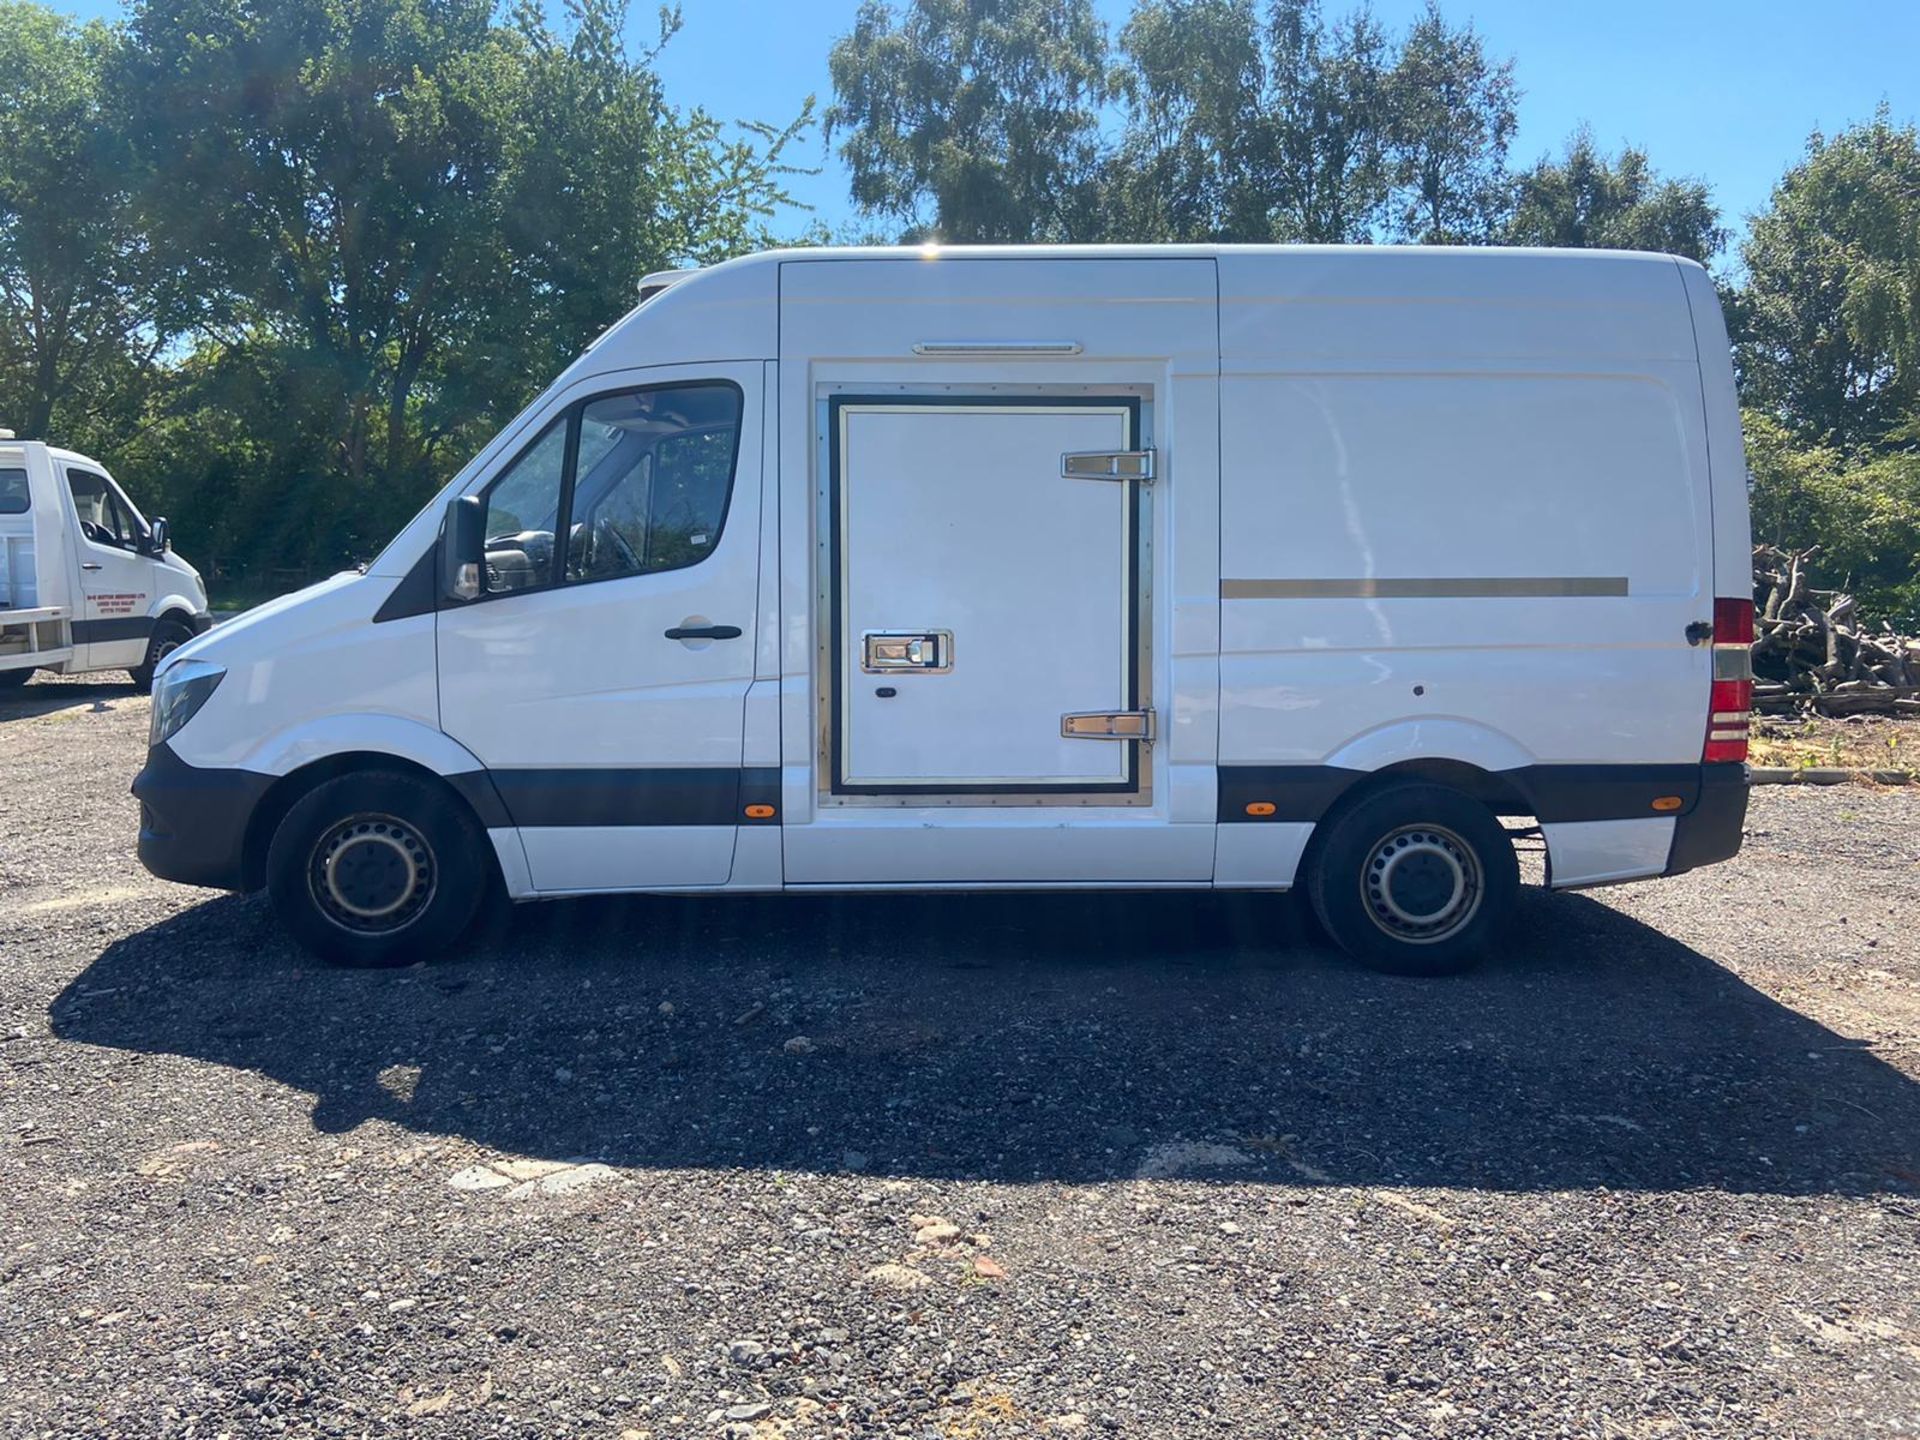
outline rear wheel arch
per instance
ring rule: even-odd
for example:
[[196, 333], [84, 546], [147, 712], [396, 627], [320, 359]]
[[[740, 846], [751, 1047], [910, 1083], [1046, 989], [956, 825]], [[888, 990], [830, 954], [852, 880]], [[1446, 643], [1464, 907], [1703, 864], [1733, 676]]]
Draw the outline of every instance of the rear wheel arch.
[[1351, 809], [1385, 788], [1405, 784], [1428, 784], [1451, 790], [1483, 804], [1497, 817], [1532, 813], [1517, 789], [1501, 775], [1468, 762], [1442, 757], [1426, 757], [1401, 761], [1361, 776], [1348, 785], [1318, 819], [1298, 864], [1299, 876], [1307, 875], [1334, 823]]
[[[268, 852], [274, 835], [292, 808], [322, 783], [351, 774], [395, 774], [423, 780], [443, 789], [483, 833], [488, 829], [487, 818], [477, 811], [468, 795], [442, 775], [417, 762], [385, 752], [344, 752], [315, 760], [278, 778], [260, 800], [248, 824], [243, 853], [245, 888], [251, 892], [265, 885]], [[500, 879], [498, 861], [488, 846], [488, 861], [496, 884]]]

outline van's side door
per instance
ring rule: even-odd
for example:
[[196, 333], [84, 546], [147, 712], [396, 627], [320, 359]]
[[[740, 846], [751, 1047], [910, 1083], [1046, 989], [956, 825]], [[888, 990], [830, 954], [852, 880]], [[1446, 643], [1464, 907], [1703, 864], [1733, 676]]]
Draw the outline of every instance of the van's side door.
[[782, 265], [779, 399], [784, 882], [791, 886], [1211, 884], [1217, 831], [1218, 320], [1216, 274], [1210, 258], [984, 257], [960, 253], [849, 259], [798, 256]]
[[437, 623], [442, 726], [484, 762], [525, 847], [533, 887], [543, 892], [724, 885], [731, 872], [736, 826], [758, 792], [742, 766], [744, 705], [754, 668], [761, 476], [762, 367], [755, 363], [653, 367], [585, 381], [566, 392], [527, 430], [526, 441], [477, 485], [488, 512], [486, 563], [481, 598], [465, 604], [443, 600]]
[[144, 522], [111, 479], [96, 469], [65, 461], [57, 464], [74, 513], [73, 542], [79, 571], [80, 599], [71, 628], [76, 646], [75, 669], [108, 669], [144, 664], [153, 626], [151, 614], [152, 564], [145, 551], [149, 535]]

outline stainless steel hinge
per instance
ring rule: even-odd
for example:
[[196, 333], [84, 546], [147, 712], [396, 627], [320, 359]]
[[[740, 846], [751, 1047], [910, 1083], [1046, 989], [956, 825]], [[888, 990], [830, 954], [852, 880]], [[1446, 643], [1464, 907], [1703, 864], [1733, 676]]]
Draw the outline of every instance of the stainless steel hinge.
[[1153, 483], [1155, 468], [1155, 451], [1150, 448], [1142, 450], [1070, 452], [1062, 453], [1061, 476], [1065, 478]]
[[1064, 714], [1061, 719], [1061, 733], [1063, 737], [1114, 740], [1131, 740], [1151, 743], [1155, 736], [1155, 713], [1151, 710], [1116, 712], [1080, 712]]

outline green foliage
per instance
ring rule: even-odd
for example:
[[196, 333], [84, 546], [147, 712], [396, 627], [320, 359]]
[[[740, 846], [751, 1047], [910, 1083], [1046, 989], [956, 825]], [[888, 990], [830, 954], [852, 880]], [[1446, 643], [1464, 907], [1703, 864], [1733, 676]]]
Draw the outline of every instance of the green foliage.
[[856, 202], [867, 212], [899, 223], [908, 238], [931, 236], [957, 243], [1082, 239], [1097, 223], [1098, 109], [1109, 93], [1106, 32], [1088, 0], [912, 0], [903, 15], [882, 0], [865, 0], [851, 32], [832, 46], [830, 67], [837, 98], [825, 115], [828, 136], [839, 135]]
[[1804, 441], [1830, 441], [1844, 447], [1883, 444], [1892, 430], [1920, 415], [1920, 137], [1913, 125], [1895, 126], [1883, 105], [1871, 122], [1851, 127], [1832, 139], [1815, 133], [1804, 157], [1776, 186], [1769, 209], [1756, 218], [1741, 254], [1749, 276], [1737, 309], [1742, 377], [1749, 401], [1786, 422]]
[[1683, 255], [1706, 264], [1724, 248], [1727, 238], [1706, 182], [1695, 179], [1661, 179], [1642, 150], [1627, 145], [1615, 160], [1597, 149], [1590, 129], [1583, 126], [1570, 138], [1560, 160], [1544, 159], [1514, 178], [1513, 210], [1504, 230], [1507, 243], [1539, 246], [1644, 250]]
[[1140, 0], [1120, 40], [1127, 63], [1120, 80], [1130, 118], [1112, 174], [1112, 212], [1124, 218], [1118, 238], [1232, 242], [1364, 240], [1374, 233], [1390, 192], [1387, 141], [1388, 44], [1385, 34], [1365, 11], [1328, 26], [1313, 0], [1274, 0], [1263, 15], [1250, 0]]
[[1435, 0], [1431, 0], [1409, 34], [1387, 83], [1390, 100], [1389, 137], [1396, 187], [1392, 224], [1395, 238], [1426, 243], [1483, 243], [1496, 237], [1505, 212], [1507, 193], [1505, 158], [1516, 124], [1517, 91], [1511, 60], [1493, 63], [1472, 26], [1450, 26]]
[[1743, 414], [1755, 541], [1795, 551], [1818, 547], [1811, 566], [1821, 585], [1846, 590], [1859, 597], [1863, 612], [1909, 630], [1920, 626], [1920, 455], [1910, 451], [1854, 458], [1830, 446], [1805, 444], [1773, 416], [1751, 408]]
[[[258, 569], [323, 570], [369, 554], [498, 425], [634, 301], [639, 277], [652, 270], [715, 260], [765, 242], [786, 174], [785, 152], [810, 123], [810, 105], [787, 126], [725, 128], [707, 114], [671, 107], [647, 56], [624, 52], [625, 0], [570, 0], [568, 33], [553, 32], [532, 0], [502, 18], [491, 0], [134, 0], [125, 29], [75, 28], [35, 5], [0, 5], [0, 51], [28, 59], [1, 99], [0, 222], [7, 309], [0, 317], [0, 398], [26, 431], [84, 444], [125, 474], [149, 509], [168, 509], [182, 552]], [[33, 322], [56, 289], [95, 286], [45, 330], [71, 351], [44, 357]], [[94, 394], [119, 398], [120, 425], [77, 423]], [[50, 283], [28, 262], [44, 251], [59, 260]], [[661, 13], [661, 45], [680, 24], [670, 9]]]
[[140, 373], [162, 340], [162, 274], [125, 205], [133, 173], [109, 78], [122, 46], [118, 33], [97, 22], [81, 26], [36, 4], [0, 3], [0, 54], [6, 57], [4, 82], [0, 82], [0, 422], [31, 436], [59, 431], [80, 441], [124, 428], [137, 413], [143, 390]]
[[[1352, 242], [1391, 237], [1450, 244], [1495, 236], [1507, 205], [1506, 152], [1515, 124], [1512, 65], [1490, 60], [1476, 31], [1452, 25], [1433, 3], [1396, 43], [1364, 8], [1329, 23], [1312, 0], [1139, 0], [1121, 34], [1117, 62], [1088, 0], [908, 0], [901, 11], [885, 0], [866, 0], [853, 27], [830, 54], [836, 100], [826, 119], [851, 173], [853, 198], [868, 214], [952, 241], [1098, 240]], [[1106, 136], [1104, 123], [1115, 101], [1125, 118], [1117, 137]]]

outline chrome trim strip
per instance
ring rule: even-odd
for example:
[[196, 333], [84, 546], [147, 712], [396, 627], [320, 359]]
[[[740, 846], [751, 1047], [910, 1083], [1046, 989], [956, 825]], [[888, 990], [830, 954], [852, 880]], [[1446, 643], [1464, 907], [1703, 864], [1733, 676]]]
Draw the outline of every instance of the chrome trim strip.
[[1522, 598], [1625, 596], [1629, 593], [1628, 577], [1496, 577], [1365, 577], [1330, 579], [1222, 579], [1220, 586], [1221, 599], [1366, 598]]
[[1082, 346], [1077, 342], [1058, 340], [1052, 341], [1030, 340], [1026, 341], [931, 341], [915, 343], [912, 348], [914, 354], [921, 356], [993, 357], [1006, 355], [1029, 356], [1074, 356], [1082, 353]]

